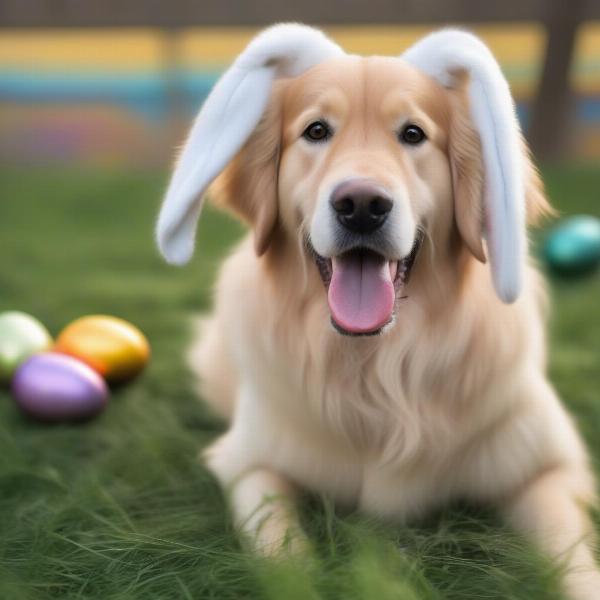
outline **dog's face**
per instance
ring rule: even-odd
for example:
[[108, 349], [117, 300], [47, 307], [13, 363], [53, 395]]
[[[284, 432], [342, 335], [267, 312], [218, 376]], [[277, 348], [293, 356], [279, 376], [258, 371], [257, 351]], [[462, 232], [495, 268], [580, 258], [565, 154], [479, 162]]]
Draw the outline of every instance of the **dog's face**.
[[178, 162], [160, 214], [157, 231], [160, 248], [168, 260], [181, 265], [192, 256], [196, 224], [207, 188], [214, 181], [211, 194], [244, 218], [254, 230], [256, 254], [266, 253], [274, 238], [303, 242], [305, 249], [300, 261], [313, 260], [327, 288], [326, 295], [334, 324], [339, 332], [360, 335], [376, 333], [391, 321], [422, 240], [435, 246], [437, 270], [444, 269], [449, 283], [452, 256], [465, 248], [478, 260], [490, 259], [490, 274], [499, 299], [512, 303], [519, 294], [526, 251], [525, 221], [526, 201], [528, 214], [543, 213], [546, 204], [522, 141], [509, 88], [493, 56], [482, 42], [467, 32], [444, 30], [425, 37], [398, 58], [364, 58], [348, 55], [318, 30], [295, 24], [270, 27], [254, 39], [216, 85], [200, 112]]
[[452, 226], [452, 183], [448, 150], [450, 107], [446, 91], [434, 81], [398, 59], [345, 57], [323, 63], [288, 83], [275, 100], [281, 103], [281, 151], [279, 171], [279, 219], [289, 235], [295, 235], [301, 227], [328, 291], [328, 299], [334, 325], [343, 333], [370, 334], [380, 331], [392, 318], [396, 297], [401, 294], [424, 230], [436, 220]]

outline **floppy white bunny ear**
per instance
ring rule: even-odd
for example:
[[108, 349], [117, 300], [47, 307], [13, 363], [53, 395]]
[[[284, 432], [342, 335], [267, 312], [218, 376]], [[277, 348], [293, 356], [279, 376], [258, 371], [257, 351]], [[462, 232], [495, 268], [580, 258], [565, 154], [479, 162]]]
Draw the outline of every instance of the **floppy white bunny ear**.
[[428, 35], [406, 51], [401, 57], [447, 87], [452, 87], [455, 73], [466, 72], [470, 75], [469, 93], [471, 116], [481, 141], [484, 170], [484, 235], [487, 244], [495, 289], [500, 299], [507, 303], [515, 301], [521, 290], [526, 248], [524, 174], [520, 130], [508, 84], [497, 62], [485, 44], [472, 34], [458, 30], [442, 30]]
[[294, 77], [326, 59], [344, 53], [339, 47], [318, 30], [297, 24], [284, 24], [271, 27], [255, 37], [215, 85], [197, 117], [178, 161], [161, 209], [157, 226], [157, 237], [159, 248], [167, 261], [176, 264], [186, 263], [192, 257], [196, 227], [206, 189], [244, 145], [259, 122], [266, 108], [274, 79], [278, 77]]

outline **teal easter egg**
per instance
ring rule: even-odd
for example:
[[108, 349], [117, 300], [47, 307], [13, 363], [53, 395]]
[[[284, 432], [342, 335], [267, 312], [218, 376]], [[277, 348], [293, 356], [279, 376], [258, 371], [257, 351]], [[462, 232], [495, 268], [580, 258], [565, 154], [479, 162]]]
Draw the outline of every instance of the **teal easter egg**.
[[600, 265], [600, 220], [592, 216], [580, 215], [566, 219], [553, 230], [547, 238], [543, 250], [543, 254], [551, 270], [558, 274], [565, 276], [579, 276], [591, 273]]
[[21, 363], [34, 354], [50, 348], [52, 339], [46, 328], [35, 318], [25, 313], [16, 311], [0, 312], [0, 381], [8, 381]]

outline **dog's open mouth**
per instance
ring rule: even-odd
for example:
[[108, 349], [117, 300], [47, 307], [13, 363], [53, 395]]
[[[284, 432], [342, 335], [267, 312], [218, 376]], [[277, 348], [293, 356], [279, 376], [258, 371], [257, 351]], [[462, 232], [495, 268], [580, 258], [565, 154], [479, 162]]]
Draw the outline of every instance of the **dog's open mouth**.
[[410, 272], [422, 241], [422, 235], [418, 233], [411, 251], [406, 257], [400, 260], [390, 260], [372, 250], [357, 248], [330, 259], [321, 256], [312, 250], [315, 261], [327, 290], [332, 323], [340, 333], [348, 335], [374, 335], [380, 333], [384, 326], [393, 320], [396, 302], [409, 278]]

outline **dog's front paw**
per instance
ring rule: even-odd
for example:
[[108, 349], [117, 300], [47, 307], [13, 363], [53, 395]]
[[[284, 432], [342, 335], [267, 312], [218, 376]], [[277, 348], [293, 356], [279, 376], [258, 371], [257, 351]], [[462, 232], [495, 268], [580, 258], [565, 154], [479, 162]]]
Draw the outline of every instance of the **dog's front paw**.
[[600, 571], [596, 570], [591, 571], [589, 570], [584, 571], [574, 570], [566, 574], [564, 583], [567, 596], [570, 600], [600, 600]]
[[308, 558], [311, 554], [311, 546], [307, 537], [299, 527], [281, 519], [276, 515], [268, 515], [259, 525], [255, 531], [244, 530], [242, 537], [247, 548], [260, 556], [268, 558]]

